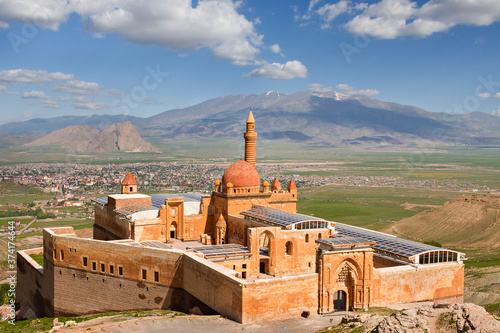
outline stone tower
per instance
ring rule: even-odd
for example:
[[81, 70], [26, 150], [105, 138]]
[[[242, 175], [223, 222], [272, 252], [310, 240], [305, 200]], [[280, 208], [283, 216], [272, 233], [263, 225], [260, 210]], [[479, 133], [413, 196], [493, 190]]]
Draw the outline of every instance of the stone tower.
[[128, 172], [121, 184], [121, 193], [124, 194], [128, 194], [137, 193], [137, 183], [133, 176], [132, 176], [131, 172]]
[[245, 161], [249, 163], [255, 168], [256, 162], [256, 144], [257, 132], [255, 132], [255, 121], [251, 109], [249, 115], [246, 122], [246, 132], [244, 133], [245, 145]]

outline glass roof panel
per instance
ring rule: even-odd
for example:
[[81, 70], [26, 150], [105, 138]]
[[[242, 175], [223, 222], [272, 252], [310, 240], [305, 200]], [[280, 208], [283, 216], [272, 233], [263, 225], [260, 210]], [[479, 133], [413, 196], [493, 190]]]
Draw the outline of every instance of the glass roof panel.
[[433, 251], [451, 251], [446, 249], [399, 238], [398, 237], [383, 233], [336, 222], [335, 228], [339, 237], [355, 237], [370, 241], [375, 242], [374, 249], [379, 251], [386, 252], [404, 257], [409, 258], [424, 252]]
[[248, 217], [256, 219], [261, 221], [279, 225], [285, 227], [290, 226], [294, 224], [305, 222], [329, 222], [323, 219], [311, 216], [301, 214], [297, 213], [292, 213], [278, 209], [258, 205], [254, 205], [252, 209], [240, 213], [240, 214]]
[[351, 237], [348, 236], [344, 237], [327, 238], [317, 239], [316, 242], [318, 243], [322, 243], [333, 247], [342, 246], [362, 245], [367, 244], [372, 244], [375, 242], [368, 241], [364, 239], [356, 237]]

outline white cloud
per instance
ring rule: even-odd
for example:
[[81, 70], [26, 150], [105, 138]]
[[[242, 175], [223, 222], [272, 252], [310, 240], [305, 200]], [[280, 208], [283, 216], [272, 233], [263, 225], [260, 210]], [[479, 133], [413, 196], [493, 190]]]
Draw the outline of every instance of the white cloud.
[[346, 84], [340, 84], [334, 87], [328, 87], [318, 83], [314, 83], [307, 86], [307, 90], [313, 93], [321, 93], [336, 92], [340, 91], [342, 94], [352, 96], [371, 96], [379, 94], [379, 91], [374, 89], [370, 89], [358, 90]]
[[499, 99], [500, 99], [500, 92], [498, 92], [492, 95], [492, 94], [485, 92], [486, 93], [482, 93], [478, 94], [478, 97], [482, 98]]
[[431, 0], [419, 7], [417, 3], [409, 0], [383, 0], [371, 5], [345, 25], [347, 30], [354, 34], [367, 35], [383, 39], [390, 39], [402, 36], [426, 37], [437, 32], [444, 32], [457, 25], [489, 25], [500, 20], [500, 2], [496, 0]]
[[294, 60], [293, 61], [289, 61], [284, 64], [278, 63], [269, 63], [265, 62], [260, 68], [255, 69], [249, 73], [244, 76], [251, 77], [257, 77], [264, 76], [271, 79], [290, 79], [298, 77], [303, 78], [307, 77], [307, 69], [300, 61]]
[[87, 20], [87, 29], [92, 32], [100, 34], [117, 33], [120, 37], [139, 44], [163, 46], [173, 50], [188, 49], [198, 49], [206, 47], [212, 48], [214, 57], [234, 60], [236, 63], [253, 60], [258, 52], [262, 37], [256, 33], [253, 23], [249, 21], [237, 11], [241, 3], [227, 0], [200, 0], [194, 8], [191, 0], [171, 0], [167, 6], [163, 0], [125, 0], [119, 1], [113, 0], [97, 1], [80, 0], [72, 2], [74, 11]]
[[6, 84], [28, 83], [31, 84], [39, 84], [52, 81], [73, 79], [75, 75], [71, 74], [65, 74], [60, 72], [56, 72], [50, 73], [43, 70], [14, 69], [12, 70], [6, 70], [0, 71], [0, 82]]
[[287, 58], [285, 56], [282, 52], [280, 46], [278, 44], [274, 44], [269, 47], [269, 48], [273, 53], [280, 54], [283, 58]]
[[53, 30], [57, 30], [60, 24], [66, 21], [69, 15], [69, 3], [65, 0], [18, 0], [14, 1], [10, 0], [0, 0], [0, 28], [8, 28], [8, 22], [14, 22], [30, 24]]
[[274, 53], [280, 54], [281, 53], [281, 49], [279, 45], [277, 44], [272, 45], [270, 46], [270, 50]]
[[57, 109], [59, 108], [59, 102], [55, 100], [46, 100], [42, 102], [44, 103], [43, 104], [44, 108], [48, 108]]
[[369, 96], [378, 95], [379, 91], [374, 89], [370, 89], [358, 90], [346, 84], [340, 84], [334, 87], [339, 90], [344, 94], [352, 96]]
[[42, 91], [33, 90], [29, 92], [24, 92], [22, 95], [23, 98], [32, 99], [45, 99], [50, 98], [46, 93]]
[[500, 109], [496, 110], [495, 110], [491, 112], [491, 115], [500, 117]]
[[457, 25], [474, 25], [478, 26], [489, 25], [500, 20], [500, 1], [496, 0], [429, 0], [420, 6], [417, 1], [405, 0], [383, 0], [370, 4], [366, 2], [354, 3], [349, 0], [342, 0], [322, 5], [315, 9], [320, 1], [316, 0], [310, 0], [307, 14], [301, 16], [295, 11], [295, 19], [310, 20], [316, 14], [323, 20], [322, 28], [328, 28], [333, 20], [343, 13], [355, 15], [345, 26], [349, 32], [359, 35], [366, 35], [382, 39], [391, 39], [404, 36], [426, 37], [438, 32], [444, 32]]
[[230, 59], [237, 65], [247, 64], [252, 61], [259, 52], [263, 37], [257, 33], [254, 26], [257, 22], [251, 22], [237, 11], [243, 2], [228, 0], [199, 0], [193, 8], [193, 0], [171, 0], [166, 3], [162, 0], [7, 0], [0, 0], [0, 24], [5, 27], [8, 22], [21, 22], [55, 30], [73, 13], [78, 14], [85, 23], [86, 29], [98, 37], [102, 37], [106, 34], [116, 34], [125, 40], [144, 45], [156, 45], [175, 50], [194, 50], [206, 47], [213, 49], [213, 56], [217, 58]]
[[78, 109], [101, 110], [105, 110], [110, 109], [112, 105], [107, 103], [102, 103], [91, 100], [82, 96], [78, 96], [77, 98], [76, 96], [74, 101], [73, 106]]
[[98, 84], [94, 82], [88, 82], [77, 80], [70, 80], [60, 85], [55, 87], [55, 90], [62, 92], [78, 95], [123, 95], [127, 93], [125, 92], [114, 89], [109, 89], [107, 90], [103, 87]]
[[320, 93], [331, 92], [335, 90], [331, 87], [326, 87], [321, 84], [317, 83], [312, 83], [314, 84], [310, 84], [307, 86], [307, 90], [312, 92], [315, 93]]
[[316, 11], [320, 16], [326, 23], [321, 27], [325, 28], [329, 27], [329, 22], [333, 21], [335, 18], [341, 14], [349, 11], [351, 2], [346, 0], [342, 0], [334, 4], [326, 4], [321, 7]]

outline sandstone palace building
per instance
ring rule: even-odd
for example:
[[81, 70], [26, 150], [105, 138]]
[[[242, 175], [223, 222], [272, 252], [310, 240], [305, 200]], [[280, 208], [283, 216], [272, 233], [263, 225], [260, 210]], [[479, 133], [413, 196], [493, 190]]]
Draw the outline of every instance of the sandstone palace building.
[[[18, 252], [18, 300], [32, 308], [38, 316], [56, 316], [137, 309], [171, 309], [189, 312], [217, 313], [242, 323], [299, 316], [304, 312], [320, 314], [400, 303], [442, 300], [461, 302], [464, 288], [464, 254], [458, 252], [406, 240], [382, 233], [296, 213], [297, 188], [292, 179], [283, 187], [277, 179], [270, 183], [261, 179], [255, 167], [256, 161], [255, 143], [257, 135], [251, 110], [246, 123], [245, 142], [245, 158], [230, 165], [209, 195], [195, 194], [140, 194], [132, 174], [127, 174], [121, 185], [121, 193], [95, 200], [95, 220], [92, 239], [78, 238], [71, 227], [48, 228], [43, 231], [43, 248]], [[43, 252], [44, 267], [37, 264], [29, 255]]]

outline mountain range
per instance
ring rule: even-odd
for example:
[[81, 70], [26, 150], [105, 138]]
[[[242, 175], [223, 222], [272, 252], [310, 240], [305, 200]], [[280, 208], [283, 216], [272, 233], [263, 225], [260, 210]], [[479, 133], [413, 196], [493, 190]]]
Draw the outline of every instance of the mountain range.
[[19, 143], [26, 143], [54, 131], [75, 125], [85, 125], [103, 129], [115, 123], [131, 122], [143, 138], [158, 143], [172, 139], [203, 140], [207, 138], [234, 138], [244, 132], [245, 120], [251, 107], [254, 114], [259, 140], [282, 140], [323, 145], [415, 145], [428, 144], [473, 145], [500, 145], [500, 117], [478, 112], [463, 114], [434, 113], [416, 107], [380, 101], [369, 97], [353, 97], [334, 92], [316, 94], [300, 91], [290, 94], [272, 92], [256, 95], [232, 95], [211, 99], [196, 105], [180, 109], [169, 110], [150, 117], [138, 117], [123, 115], [66, 116], [8, 123], [0, 126], [0, 135], [19, 134]]

